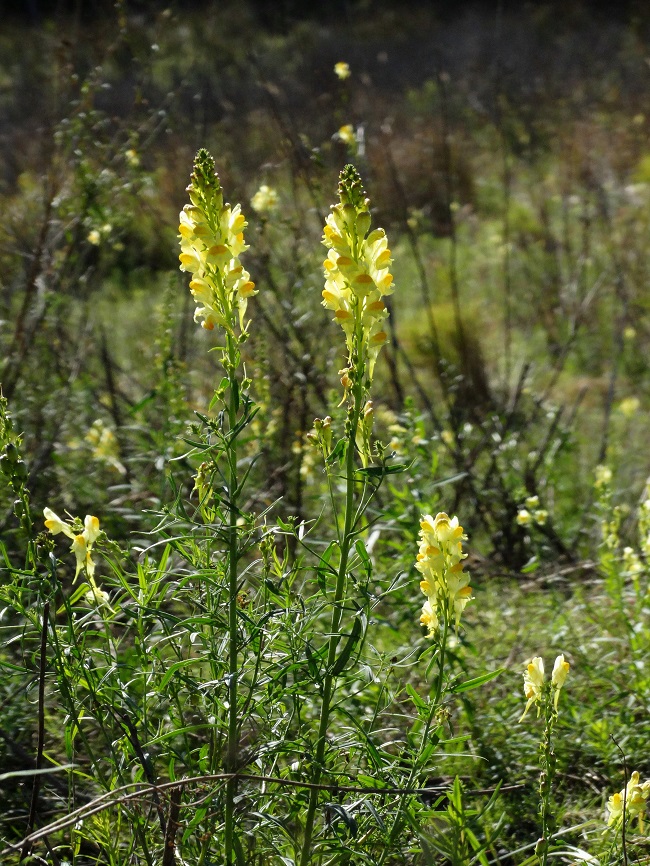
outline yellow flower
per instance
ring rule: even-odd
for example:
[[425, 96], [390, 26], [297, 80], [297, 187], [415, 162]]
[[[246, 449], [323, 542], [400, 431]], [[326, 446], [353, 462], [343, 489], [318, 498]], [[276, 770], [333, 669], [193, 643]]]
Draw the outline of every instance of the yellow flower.
[[569, 663], [565, 661], [563, 653], [556, 657], [552, 673], [551, 682], [554, 693], [554, 707], [557, 712], [557, 705], [558, 707], [559, 694], [566, 680], [570, 667]]
[[391, 293], [393, 278], [388, 269], [392, 260], [384, 229], [370, 230], [369, 204], [355, 168], [349, 164], [341, 173], [339, 187], [339, 203], [333, 206], [324, 226], [323, 243], [329, 250], [324, 263], [325, 287], [322, 293], [323, 305], [334, 313], [334, 318], [343, 328], [351, 362], [353, 355], [371, 380], [378, 353], [388, 338], [383, 324], [388, 314], [383, 298]]
[[259, 213], [266, 213], [277, 209], [279, 202], [278, 192], [273, 188], [263, 183], [252, 198], [251, 205], [254, 210]]
[[596, 479], [594, 485], [597, 489], [598, 488], [608, 485], [612, 479], [612, 472], [610, 468], [605, 465], [600, 465], [596, 467], [595, 472]]
[[130, 166], [135, 168], [140, 164], [140, 160], [137, 152], [133, 149], [128, 149], [125, 153], [125, 155], [127, 162]]
[[438, 627], [439, 616], [443, 616], [447, 622], [453, 617], [457, 629], [466, 604], [472, 599], [472, 590], [469, 584], [469, 575], [463, 571], [462, 560], [467, 557], [462, 550], [462, 542], [466, 537], [457, 517], [450, 518], [445, 512], [439, 512], [434, 519], [431, 515], [423, 515], [420, 525], [420, 544], [415, 566], [422, 576], [419, 588], [428, 597], [422, 612], [426, 622], [421, 618], [421, 622], [429, 626], [429, 636], [433, 637]]
[[541, 699], [544, 680], [544, 663], [542, 657], [534, 657], [528, 664], [524, 673], [524, 692], [527, 702], [524, 712], [519, 720], [520, 722], [524, 719], [533, 703], [539, 702]]
[[351, 124], [347, 124], [341, 127], [340, 127], [336, 135], [340, 141], [347, 145], [356, 144], [356, 137], [354, 128]]
[[99, 245], [101, 241], [101, 237], [100, 232], [96, 229], [92, 229], [87, 236], [87, 241], [93, 245]]
[[50, 509], [46, 507], [43, 512], [45, 519], [45, 526], [51, 534], [56, 535], [62, 532], [71, 539], [75, 537], [70, 524], [62, 520]]
[[618, 406], [618, 411], [626, 418], [631, 418], [639, 410], [641, 403], [638, 397], [633, 396], [623, 399]]
[[196, 156], [190, 184], [187, 189], [191, 203], [185, 206], [179, 217], [180, 253], [180, 269], [192, 274], [190, 289], [197, 304], [194, 317], [205, 329], [212, 330], [216, 324], [233, 335], [237, 316], [241, 332], [245, 331], [245, 315], [249, 298], [258, 292], [248, 273], [239, 262], [239, 256], [248, 248], [244, 241], [243, 231], [247, 224], [239, 205], [233, 207], [223, 202], [223, 195], [219, 179], [215, 171], [214, 160], [205, 149], [200, 149]]
[[337, 76], [341, 80], [345, 80], [351, 76], [351, 71], [348, 63], [341, 61], [336, 63], [334, 67], [334, 71]]
[[537, 524], [541, 526], [545, 525], [548, 519], [548, 511], [544, 509], [538, 509], [533, 512], [533, 516], [534, 520]]
[[434, 637], [438, 627], [438, 621], [434, 605], [430, 599], [427, 599], [423, 606], [420, 618], [420, 624], [428, 628], [428, 637]]
[[517, 515], [516, 519], [516, 523], [521, 526], [525, 526], [530, 524], [533, 520], [532, 516], [529, 511], [525, 508], [520, 508]]
[[640, 783], [640, 777], [638, 772], [634, 771], [631, 775], [626, 787], [619, 792], [612, 795], [609, 799], [607, 805], [609, 813], [608, 826], [615, 826], [621, 824], [623, 820], [623, 811], [625, 810], [626, 820], [638, 816], [640, 826], [642, 826], [643, 816], [645, 812], [646, 802], [650, 793], [650, 781]]
[[87, 515], [84, 520], [84, 528], [82, 532], [75, 531], [80, 525], [80, 521], [75, 520], [73, 524], [63, 521], [49, 508], [44, 508], [45, 526], [53, 535], [63, 532], [66, 536], [72, 539], [71, 551], [75, 554], [76, 564], [75, 581], [80, 571], [84, 568], [92, 586], [95, 564], [91, 555], [93, 545], [100, 533], [99, 520], [95, 516]]

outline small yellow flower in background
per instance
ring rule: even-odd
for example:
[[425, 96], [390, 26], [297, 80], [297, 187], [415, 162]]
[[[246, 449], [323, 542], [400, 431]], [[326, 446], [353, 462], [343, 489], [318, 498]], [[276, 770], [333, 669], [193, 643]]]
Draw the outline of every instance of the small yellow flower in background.
[[631, 326], [627, 326], [624, 330], [623, 335], [625, 340], [630, 341], [634, 340], [636, 336], [636, 329]]
[[125, 153], [126, 160], [129, 165], [134, 168], [139, 166], [140, 162], [140, 159], [135, 149], [128, 149]]
[[118, 443], [114, 433], [101, 419], [97, 419], [93, 423], [84, 437], [86, 442], [91, 446], [92, 452], [92, 457], [99, 462], [105, 463], [115, 469], [121, 474], [126, 474], [126, 469], [119, 459], [119, 452]]
[[612, 479], [612, 472], [610, 468], [605, 465], [598, 465], [595, 469], [595, 478], [594, 487], [599, 488], [608, 485]]
[[466, 537], [457, 517], [450, 518], [446, 513], [440, 512], [434, 518], [430, 515], [423, 515], [420, 525], [420, 546], [415, 566], [422, 576], [420, 587], [427, 599], [423, 607], [420, 622], [429, 628], [429, 637], [435, 637], [439, 624], [439, 618], [443, 617], [448, 621], [453, 618], [457, 629], [466, 604], [472, 599], [472, 590], [469, 584], [469, 575], [463, 571], [462, 561], [467, 555], [463, 553], [462, 542]]
[[276, 210], [279, 204], [279, 197], [277, 191], [273, 188], [263, 183], [251, 199], [251, 205], [254, 210], [261, 214], [270, 212]]
[[525, 501], [525, 505], [527, 509], [533, 510], [539, 507], [539, 497], [535, 495], [536, 496], [531, 496], [527, 497]]
[[334, 71], [337, 76], [341, 80], [345, 80], [351, 76], [351, 71], [348, 63], [341, 61], [336, 63], [334, 67]]
[[554, 693], [554, 707], [557, 712], [559, 694], [566, 680], [570, 667], [569, 663], [565, 661], [564, 655], [562, 654], [556, 658], [552, 673], [551, 682]]
[[545, 525], [548, 519], [548, 511], [544, 509], [538, 509], [533, 512], [533, 518], [536, 523], [541, 526]]
[[200, 149], [196, 156], [190, 184], [187, 188], [191, 202], [180, 212], [180, 269], [191, 273], [190, 289], [197, 304], [194, 317], [206, 330], [211, 330], [217, 325], [234, 335], [235, 321], [238, 315], [240, 331], [245, 332], [245, 317], [248, 299], [258, 293], [248, 273], [241, 265], [238, 257], [248, 248], [244, 241], [243, 231], [247, 224], [239, 205], [233, 207], [223, 202], [223, 194], [212, 156], [204, 149]]
[[530, 524], [532, 522], [533, 518], [529, 511], [525, 508], [520, 508], [517, 515], [516, 519], [516, 523], [521, 526], [525, 526]]
[[640, 782], [640, 774], [635, 770], [631, 775], [626, 787], [619, 792], [610, 796], [607, 806], [609, 812], [608, 827], [622, 825], [624, 810], [626, 820], [638, 817], [640, 831], [643, 832], [643, 822], [646, 806], [646, 802], [650, 794], [650, 781]]
[[354, 128], [351, 124], [346, 124], [339, 128], [336, 134], [336, 137], [345, 144], [348, 145], [356, 144], [356, 136]]
[[447, 446], [451, 447], [454, 445], [455, 439], [453, 432], [445, 428], [440, 435], [442, 440]]
[[542, 657], [534, 657], [528, 664], [524, 673], [524, 694], [527, 699], [527, 703], [524, 712], [519, 720], [520, 722], [524, 719], [533, 703], [539, 703], [541, 699], [544, 681], [544, 663]]
[[[323, 243], [329, 250], [324, 263], [325, 287], [322, 293], [324, 306], [334, 312], [334, 319], [344, 330], [351, 365], [354, 354], [359, 373], [364, 372], [371, 381], [376, 359], [387, 338], [383, 323], [388, 314], [383, 298], [393, 292], [393, 277], [389, 270], [392, 259], [385, 232], [380, 228], [370, 231], [371, 220], [369, 203], [355, 167], [349, 164], [341, 171], [339, 186], [339, 203], [333, 206], [324, 226]], [[352, 366], [342, 372], [348, 382], [352, 382]]]
[[92, 229], [87, 236], [87, 241], [93, 245], [99, 245], [101, 241], [101, 237], [100, 232], [96, 229]]
[[618, 405], [618, 411], [626, 418], [632, 418], [639, 410], [641, 403], [639, 398], [635, 396], [624, 398]]

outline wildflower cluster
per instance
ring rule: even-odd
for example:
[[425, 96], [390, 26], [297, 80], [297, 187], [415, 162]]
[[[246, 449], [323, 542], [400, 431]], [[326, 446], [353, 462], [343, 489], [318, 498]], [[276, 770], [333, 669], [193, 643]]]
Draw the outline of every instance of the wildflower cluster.
[[334, 317], [345, 332], [351, 367], [356, 367], [361, 376], [364, 371], [371, 380], [377, 355], [387, 338], [382, 322], [388, 314], [383, 298], [392, 292], [393, 275], [388, 270], [392, 260], [384, 230], [379, 228], [369, 233], [371, 221], [369, 205], [358, 174], [352, 165], [348, 165], [341, 173], [339, 187], [339, 203], [333, 206], [324, 226], [323, 244], [330, 249], [324, 263], [326, 283], [323, 293], [323, 305], [334, 312]]
[[[519, 721], [524, 719], [533, 703], [540, 704], [544, 695], [545, 675], [543, 658], [535, 657], [528, 664], [524, 673], [524, 692], [527, 702], [524, 712]], [[557, 712], [559, 693], [565, 682], [571, 665], [566, 661], [562, 653], [555, 660], [551, 678], [551, 689], [553, 693], [553, 709]]]
[[180, 268], [192, 274], [190, 289], [197, 304], [194, 318], [210, 331], [217, 324], [230, 334], [234, 334], [235, 311], [238, 313], [240, 330], [245, 331], [244, 320], [248, 299], [256, 293], [255, 286], [239, 261], [239, 257], [247, 248], [244, 239], [243, 231], [247, 224], [238, 204], [232, 208], [223, 202], [223, 194], [212, 156], [204, 149], [200, 149], [196, 156], [190, 184], [187, 188], [191, 202], [181, 210], [179, 228], [181, 245]]
[[643, 819], [645, 814], [646, 802], [650, 794], [650, 780], [641, 783], [639, 773], [635, 770], [631, 775], [626, 787], [611, 796], [608, 801], [607, 806], [609, 812], [608, 827], [619, 827], [626, 820], [638, 817], [639, 827], [640, 832], [643, 832]]
[[462, 561], [467, 555], [462, 552], [462, 541], [467, 539], [457, 517], [450, 519], [446, 513], [440, 512], [433, 518], [429, 515], [423, 515], [420, 525], [420, 546], [415, 568], [423, 575], [419, 586], [427, 598], [423, 606], [420, 623], [428, 628], [429, 637], [435, 637], [441, 616], [448, 622], [453, 617], [457, 628], [466, 603], [472, 598], [472, 590], [469, 584], [469, 575], [463, 571]]
[[525, 502], [520, 505], [516, 519], [517, 524], [521, 526], [526, 526], [534, 523], [540, 526], [545, 525], [548, 519], [548, 511], [544, 509], [540, 508], [539, 496], [531, 496], [526, 498]]
[[52, 535], [62, 533], [72, 540], [71, 550], [76, 556], [76, 565], [75, 580], [83, 568], [92, 586], [94, 580], [95, 564], [91, 556], [93, 546], [100, 533], [99, 522], [98, 518], [91, 515], [86, 515], [83, 525], [83, 530], [81, 531], [81, 522], [78, 518], [71, 523], [62, 520], [50, 509], [46, 507], [43, 512], [45, 519], [45, 526]]

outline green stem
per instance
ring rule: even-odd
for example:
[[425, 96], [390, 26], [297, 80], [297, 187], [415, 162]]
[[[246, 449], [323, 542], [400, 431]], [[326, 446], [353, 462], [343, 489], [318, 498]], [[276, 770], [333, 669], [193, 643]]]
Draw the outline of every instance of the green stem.
[[[407, 782], [404, 787], [409, 790], [416, 786], [416, 780], [420, 770], [420, 764], [421, 758], [429, 739], [430, 732], [440, 704], [444, 682], [446, 647], [449, 628], [449, 611], [447, 611], [443, 619], [438, 658], [438, 674], [436, 680], [435, 689], [422, 735], [419, 748], [412, 765]], [[388, 839], [377, 865], [382, 866], [386, 858], [391, 852], [394, 841], [403, 828], [403, 822], [402, 817], [406, 803], [407, 795], [401, 795], [396, 814], [389, 832]]]
[[[341, 554], [333, 603], [326, 670], [324, 681], [319, 729], [312, 775], [312, 781], [315, 786], [320, 784], [324, 767], [326, 740], [331, 708], [331, 704], [336, 685], [336, 678], [332, 673], [336, 659], [336, 654], [340, 639], [339, 633], [343, 612], [343, 602], [345, 595], [348, 559], [352, 545], [355, 515], [354, 488], [356, 434], [362, 409], [364, 391], [361, 370], [354, 387], [354, 402], [350, 420], [346, 458], [346, 493], [344, 527], [341, 543]], [[310, 789], [301, 856], [298, 866], [306, 866], [310, 863], [313, 832], [319, 792], [316, 786]]]
[[545, 726], [541, 749], [540, 798], [541, 838], [538, 844], [537, 852], [542, 866], [547, 866], [550, 840], [550, 835], [553, 829], [553, 817], [551, 811], [551, 796], [553, 781], [555, 773], [555, 757], [552, 742], [553, 731], [556, 715], [553, 704], [553, 699], [551, 689], [545, 695], [544, 715], [545, 719]]
[[[237, 359], [237, 352], [232, 335], [227, 336], [229, 391], [228, 418], [229, 422], [228, 453], [229, 476], [228, 483], [229, 515], [228, 545], [229, 549], [229, 608], [228, 612], [229, 648], [228, 696], [229, 704], [227, 762], [228, 772], [235, 772], [237, 763], [238, 744], [238, 714], [237, 710], [238, 690], [238, 643], [237, 620], [238, 570], [237, 497], [238, 480], [237, 475], [237, 446], [236, 437], [231, 434], [236, 425], [238, 410], [237, 398], [238, 384], [236, 377]], [[225, 832], [226, 864], [233, 863], [234, 833], [234, 803], [237, 787], [237, 778], [229, 778], [226, 791]]]

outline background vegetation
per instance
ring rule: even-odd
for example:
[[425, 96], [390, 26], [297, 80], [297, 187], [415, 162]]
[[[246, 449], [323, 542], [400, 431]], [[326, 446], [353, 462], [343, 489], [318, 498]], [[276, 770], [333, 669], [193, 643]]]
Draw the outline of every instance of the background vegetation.
[[[39, 572], [15, 591], [31, 530], [21, 519], [16, 474], [24, 471], [31, 509], [98, 515], [122, 574], [145, 570], [157, 592], [180, 580], [175, 604], [199, 618], [202, 601], [182, 589], [181, 568], [208, 569], [211, 554], [159, 545], [187, 528], [178, 503], [197, 508], [197, 411], [206, 414], [219, 379], [212, 335], [194, 326], [186, 276], [178, 271], [177, 221], [195, 152], [204, 145], [213, 153], [228, 201], [241, 203], [249, 221], [245, 264], [260, 291], [248, 306], [256, 335], [242, 351], [257, 405], [243, 459], [251, 464], [245, 509], [279, 528], [275, 568], [293, 573], [293, 592], [309, 600], [312, 575], [291, 527], [318, 525], [318, 539], [330, 538], [336, 521], [321, 514], [326, 479], [307, 436], [317, 415], [343, 425], [338, 374], [345, 356], [340, 334], [322, 305], [322, 228], [343, 164], [356, 164], [372, 202], [374, 224], [386, 228], [394, 258], [388, 344], [379, 359], [373, 389], [376, 434], [410, 470], [387, 479], [371, 505], [367, 535], [371, 643], [394, 703], [349, 684], [351, 716], [389, 711], [400, 743], [413, 707], [403, 689], [426, 690], [426, 660], [401, 672], [388, 661], [423, 654], [415, 557], [421, 513], [457, 513], [466, 531], [475, 600], [467, 608], [449, 674], [468, 679], [503, 667], [499, 678], [445, 702], [447, 745], [431, 764], [427, 785], [453, 787], [416, 844], [411, 839], [395, 862], [525, 862], [538, 835], [537, 746], [542, 732], [533, 717], [520, 727], [522, 664], [532, 656], [564, 653], [572, 665], [557, 729], [556, 817], [564, 862], [600, 856], [607, 800], [634, 768], [648, 775], [648, 530], [643, 504], [647, 500], [650, 337], [647, 240], [650, 218], [648, 15], [632, 6], [611, 17], [578, 5], [560, 13], [554, 4], [433, 11], [426, 5], [347, 3], [302, 18], [290, 3], [271, 12], [253, 4], [150, 5], [123, 2], [114, 7], [78, 4], [74, 10], [33, 3], [24, 17], [8, 18], [0, 33], [0, 382], [11, 413], [22, 460], [5, 447], [4, 485], [0, 485], [0, 529], [4, 553], [0, 707], [0, 753], [4, 772], [31, 770], [39, 736]], [[101, 738], [72, 748], [62, 737], [70, 712], [56, 690], [63, 673], [53, 663], [47, 672], [46, 753], [52, 763], [74, 762], [79, 772], [42, 781], [37, 822], [43, 825], [126, 780], [150, 779], [141, 743], [123, 719], [134, 707], [118, 706], [119, 678], [108, 682], [113, 728], [102, 733], [115, 750], [110, 773], [93, 758]], [[115, 825], [109, 812], [94, 825], [39, 862], [161, 862], [108, 852]], [[27, 833], [32, 777], [0, 777], [2, 835], [13, 844]], [[131, 654], [119, 663], [146, 670], [146, 610], [112, 641]], [[180, 754], [155, 739], [169, 719], [152, 698], [150, 731], [166, 779]], [[257, 212], [249, 202], [262, 183], [277, 190], [277, 208]], [[203, 772], [201, 745], [188, 740], [182, 771]], [[72, 574], [59, 568], [60, 593], [73, 597]], [[330, 823], [352, 833], [343, 804]], [[171, 681], [163, 669], [152, 687], [158, 698]], [[260, 585], [248, 588], [260, 608], [269, 602]], [[634, 856], [648, 857], [646, 837], [635, 842]], [[212, 712], [195, 693], [197, 720]], [[349, 79], [333, 73], [339, 60], [350, 64]], [[111, 587], [111, 566], [102, 565], [102, 586]], [[162, 594], [151, 608], [169, 609]], [[307, 727], [317, 717], [306, 702]]]

